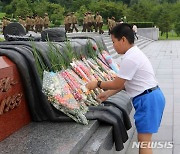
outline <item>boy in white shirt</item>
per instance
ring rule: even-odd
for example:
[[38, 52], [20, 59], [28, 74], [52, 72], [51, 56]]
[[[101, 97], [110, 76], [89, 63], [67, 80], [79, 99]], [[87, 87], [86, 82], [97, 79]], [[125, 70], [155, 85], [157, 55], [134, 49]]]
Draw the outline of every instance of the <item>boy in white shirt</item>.
[[134, 34], [131, 26], [125, 23], [116, 25], [111, 31], [111, 36], [113, 43], [115, 49], [118, 54], [123, 54], [123, 58], [120, 64], [120, 69], [118, 73], [118, 77], [111, 81], [92, 81], [87, 84], [86, 87], [91, 90], [97, 88], [97, 87], [108, 90], [101, 93], [98, 97], [101, 101], [105, 101], [109, 97], [115, 94], [123, 89], [125, 89], [127, 93], [132, 99], [133, 105], [136, 111], [134, 116], [136, 128], [138, 133], [138, 141], [144, 145], [142, 149], [140, 145], [139, 154], [152, 154], [152, 149], [148, 147], [147, 143], [151, 143], [152, 135], [153, 133], [157, 133], [159, 128], [162, 117], [165, 104], [165, 100], [164, 96], [162, 92], [158, 86], [151, 63], [141, 50], [136, 46], [134, 46]]

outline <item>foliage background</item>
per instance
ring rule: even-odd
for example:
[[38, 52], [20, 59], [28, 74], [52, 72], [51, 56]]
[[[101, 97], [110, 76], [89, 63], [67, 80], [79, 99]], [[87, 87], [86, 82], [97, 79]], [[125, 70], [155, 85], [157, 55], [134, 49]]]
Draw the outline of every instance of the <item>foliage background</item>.
[[168, 34], [169, 31], [174, 30], [179, 37], [180, 35], [180, 0], [0, 0], [0, 12], [4, 12], [9, 17], [13, 18], [17, 18], [17, 16], [21, 16], [26, 17], [26, 15], [30, 15], [37, 14], [43, 16], [45, 12], [47, 12], [53, 24], [58, 25], [63, 24], [64, 16], [69, 12], [75, 12], [76, 16], [77, 16], [79, 21], [82, 22], [84, 12], [90, 11], [94, 14], [98, 11], [102, 15], [105, 23], [107, 22], [107, 18], [114, 16], [117, 22], [122, 19], [126, 22], [154, 22], [154, 26], [155, 25], [160, 28], [160, 32]]

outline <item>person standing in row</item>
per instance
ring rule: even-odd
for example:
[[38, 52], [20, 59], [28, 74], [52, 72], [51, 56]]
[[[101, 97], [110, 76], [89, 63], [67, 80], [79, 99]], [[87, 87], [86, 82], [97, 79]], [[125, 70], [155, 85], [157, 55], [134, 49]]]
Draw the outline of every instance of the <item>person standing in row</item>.
[[101, 15], [97, 12], [96, 15], [96, 24], [99, 31], [99, 34], [103, 34], [105, 32], [102, 30], [103, 24], [103, 20]]
[[94, 28], [95, 32], [97, 32], [97, 28], [95, 20], [95, 15], [93, 14], [91, 14], [91, 20], [92, 32]]
[[34, 16], [31, 16], [30, 20], [31, 18], [31, 23], [30, 30], [33, 31], [34, 31], [34, 29], [35, 21]]
[[92, 28], [92, 23], [91, 12], [87, 12], [87, 30], [88, 32], [92, 32], [93, 31]]
[[87, 19], [87, 13], [84, 13], [83, 23], [83, 27], [82, 32], [86, 32], [87, 28], [87, 22], [88, 24]]
[[44, 29], [47, 29], [49, 27], [50, 21], [48, 15], [48, 13], [45, 13], [44, 16]]
[[35, 21], [35, 30], [36, 34], [38, 32], [40, 32], [40, 17], [37, 15], [36, 14]]
[[8, 19], [5, 17], [3, 17], [2, 26], [2, 30], [4, 35], [4, 30], [8, 24]]
[[24, 27], [26, 27], [26, 23], [24, 19], [20, 16], [17, 18], [19, 18], [18, 22]]
[[65, 31], [67, 33], [69, 29], [68, 14], [66, 14], [66, 16], [64, 18]]
[[68, 13], [68, 29], [69, 27], [68, 32], [71, 33], [72, 31], [71, 27], [72, 23], [72, 20], [71, 13]]
[[111, 31], [116, 25], [115, 17], [113, 17], [112, 15], [111, 22]]
[[75, 15], [74, 16], [74, 12], [71, 13], [72, 27], [72, 33], [74, 28], [77, 33], [78, 31], [78, 30], [76, 26], [77, 22], [77, 19]]
[[108, 35], [110, 35], [110, 24], [111, 20], [108, 16], [107, 20], [108, 30]]
[[108, 33], [110, 36], [110, 32], [113, 28], [114, 27], [116, 26], [115, 17], [112, 17], [110, 20], [108, 17], [108, 27], [109, 31]]
[[66, 32], [70, 32], [69, 33], [73, 30], [71, 30], [71, 23], [72, 23], [71, 19], [72, 21], [70, 13], [67, 13], [67, 14], [64, 20], [65, 28]]
[[26, 30], [27, 34], [29, 30], [30, 32], [31, 26], [31, 20], [29, 15], [27, 15], [26, 20]]
[[39, 32], [42, 32], [44, 24], [44, 21], [42, 17], [41, 16], [39, 17], [40, 23], [40, 28]]

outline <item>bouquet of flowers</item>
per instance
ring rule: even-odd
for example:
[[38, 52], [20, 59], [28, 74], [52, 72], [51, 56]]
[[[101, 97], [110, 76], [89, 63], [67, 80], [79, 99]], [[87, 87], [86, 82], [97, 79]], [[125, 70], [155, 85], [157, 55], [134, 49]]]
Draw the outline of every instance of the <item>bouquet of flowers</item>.
[[104, 73], [104, 72], [107, 74], [104, 74], [107, 78], [108, 80], [112, 80], [116, 75], [116, 73], [102, 62], [99, 58], [96, 58], [96, 61], [98, 65], [99, 65], [103, 72]]
[[91, 68], [86, 66], [82, 61], [75, 61], [76, 65], [87, 75], [90, 80], [95, 80], [97, 79], [93, 76], [92, 72], [92, 69]]
[[112, 57], [111, 56], [107, 51], [103, 50], [102, 52], [102, 56], [107, 63], [108, 63], [112, 70], [114, 70], [117, 74], [119, 70], [119, 65], [118, 67], [117, 63], [114, 62]]
[[87, 67], [89, 68], [91, 73], [92, 73], [95, 78], [95, 80], [104, 80], [101, 75], [97, 72], [96, 71], [95, 69], [97, 68], [91, 66], [88, 61], [87, 59], [83, 58], [83, 60], [82, 58], [83, 62], [86, 66]]
[[75, 62], [74, 61], [71, 63], [70, 64], [72, 68], [76, 73], [77, 74], [81, 77], [82, 80], [86, 82], [86, 83], [90, 81], [90, 80], [87, 75], [83, 72], [81, 68], [77, 66]]
[[[87, 113], [87, 108], [85, 104], [84, 103], [82, 108], [82, 101], [81, 104], [77, 102], [70, 90], [70, 86], [69, 85], [66, 81], [61, 75], [60, 73], [56, 73], [44, 71], [43, 76], [43, 86], [42, 90], [46, 95], [47, 96], [49, 101], [51, 102], [53, 106], [67, 115], [77, 122], [80, 123], [84, 124], [88, 124], [88, 122], [85, 116], [86, 111]], [[81, 97], [77, 98], [80, 99], [81, 99]]]
[[[89, 106], [91, 105], [96, 106], [100, 104], [96, 101], [96, 95], [93, 90], [89, 91], [86, 87], [85, 85], [87, 82], [87, 80], [84, 80], [82, 79], [87, 77], [85, 73], [74, 63], [72, 66], [73, 66], [73, 70], [69, 69], [68, 70], [68, 71], [77, 82], [79, 84], [82, 91], [87, 97], [86, 101], [84, 102]], [[84, 73], [81, 73], [82, 72]]]

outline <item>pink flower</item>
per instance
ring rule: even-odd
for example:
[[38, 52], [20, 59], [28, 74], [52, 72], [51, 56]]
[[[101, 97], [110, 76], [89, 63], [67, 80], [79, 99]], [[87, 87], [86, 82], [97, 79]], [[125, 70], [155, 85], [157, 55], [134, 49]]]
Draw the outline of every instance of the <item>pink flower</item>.
[[97, 46], [95, 45], [94, 44], [92, 48], [94, 48], [92, 49], [96, 51], [97, 50]]

